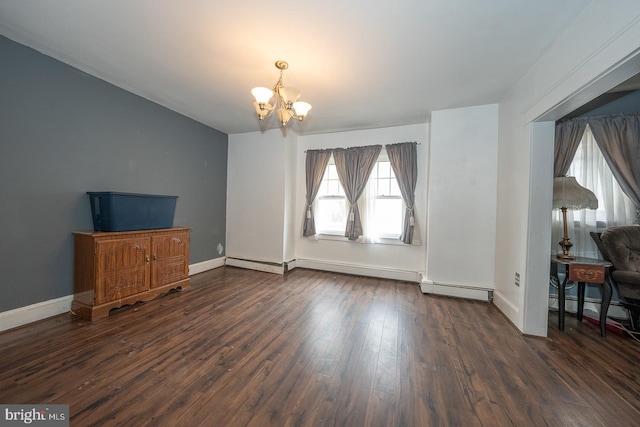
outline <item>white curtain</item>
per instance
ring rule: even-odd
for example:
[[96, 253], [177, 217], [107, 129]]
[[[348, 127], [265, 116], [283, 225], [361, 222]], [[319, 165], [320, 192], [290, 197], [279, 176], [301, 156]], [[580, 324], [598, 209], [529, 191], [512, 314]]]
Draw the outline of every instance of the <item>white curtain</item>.
[[[363, 235], [358, 240], [359, 243], [378, 243], [380, 240], [380, 233], [377, 227], [376, 221], [373, 221], [375, 209], [376, 195], [375, 186], [369, 180], [361, 197], [358, 202], [359, 208], [362, 213]], [[386, 154], [383, 149], [384, 157]]]
[[[597, 210], [591, 210], [567, 211], [568, 234], [573, 244], [571, 255], [598, 258], [599, 254], [597, 248], [588, 233], [595, 231], [600, 232], [611, 226], [633, 224], [635, 220], [636, 208], [629, 198], [622, 192], [597, 145], [589, 127], [588, 125], [566, 176], [574, 176], [579, 184], [593, 191], [597, 198], [599, 206]], [[552, 253], [560, 252], [560, 247], [558, 243], [562, 238], [563, 234], [562, 215], [560, 211], [554, 211], [552, 237]]]

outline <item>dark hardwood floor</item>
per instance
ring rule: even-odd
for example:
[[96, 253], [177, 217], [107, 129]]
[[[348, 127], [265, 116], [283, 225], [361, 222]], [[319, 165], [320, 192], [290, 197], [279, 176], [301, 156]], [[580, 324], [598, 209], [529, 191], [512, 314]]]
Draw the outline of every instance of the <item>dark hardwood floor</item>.
[[153, 425], [166, 426], [628, 426], [640, 424], [640, 343], [614, 334], [601, 338], [597, 326], [568, 316], [564, 332], [557, 331], [557, 314], [549, 314], [549, 339], [522, 336], [491, 303], [423, 295], [416, 284], [298, 269], [284, 276], [226, 267], [193, 276], [190, 291], [174, 292], [150, 302], [113, 311], [109, 318], [94, 323], [65, 314], [0, 334], [0, 403], [70, 404], [71, 426]]

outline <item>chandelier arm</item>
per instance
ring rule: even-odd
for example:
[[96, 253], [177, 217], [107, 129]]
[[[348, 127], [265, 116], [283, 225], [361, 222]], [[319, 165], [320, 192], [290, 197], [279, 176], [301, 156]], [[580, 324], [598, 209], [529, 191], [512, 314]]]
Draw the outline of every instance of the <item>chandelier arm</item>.
[[[283, 75], [284, 69], [280, 68], [280, 76], [278, 80], [274, 86], [273, 90], [276, 96], [276, 101], [275, 110], [280, 110], [282, 116], [286, 112], [290, 118], [293, 117], [284, 100], [281, 93], [281, 89], [284, 88]], [[283, 122], [281, 118], [281, 125], [286, 127], [286, 122]]]

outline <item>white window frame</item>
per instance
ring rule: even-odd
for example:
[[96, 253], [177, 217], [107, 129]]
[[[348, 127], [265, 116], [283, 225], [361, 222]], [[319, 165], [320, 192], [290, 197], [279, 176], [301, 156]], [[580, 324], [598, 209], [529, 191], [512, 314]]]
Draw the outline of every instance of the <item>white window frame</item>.
[[[398, 240], [402, 232], [404, 217], [405, 204], [399, 189], [396, 177], [385, 150], [383, 148], [377, 160], [371, 175], [367, 183], [367, 188], [365, 197], [371, 197], [377, 200], [396, 200], [400, 202], [400, 218], [397, 225], [399, 229], [397, 234], [387, 233], [380, 233], [377, 237], [378, 240]], [[384, 176], [379, 176], [380, 170], [380, 163], [389, 163], [388, 168], [389, 174]], [[381, 180], [388, 180], [388, 188], [380, 194], [379, 187]], [[377, 185], [374, 186], [374, 180], [378, 179]], [[392, 194], [394, 189], [396, 194]]]
[[[322, 183], [315, 200], [313, 204], [314, 214], [318, 236], [321, 238], [329, 236], [340, 237], [349, 240], [344, 237], [344, 233], [346, 226], [346, 221], [341, 230], [337, 229], [333, 230], [320, 228], [322, 223], [318, 219], [320, 218], [319, 211], [319, 205], [322, 200], [342, 200], [344, 204], [344, 217], [346, 218], [348, 214], [348, 203], [343, 189], [337, 177], [337, 172], [335, 178], [329, 176], [331, 168], [335, 168], [335, 162], [332, 154], [322, 179]], [[337, 192], [327, 192], [329, 185], [328, 180], [337, 182], [339, 189]]]
[[[328, 172], [330, 167], [335, 167], [335, 162], [332, 155], [327, 166], [322, 181], [321, 188], [313, 204], [314, 214], [316, 221], [317, 234], [314, 238], [321, 240], [328, 240], [349, 242], [353, 242], [344, 236], [346, 225], [346, 221], [340, 230], [329, 230], [320, 228], [319, 202], [323, 200], [344, 200], [344, 216], [346, 220], [348, 213], [349, 204], [340, 184], [340, 191], [336, 194], [330, 194], [323, 190], [323, 186], [329, 186], [326, 182]], [[367, 219], [365, 209], [361, 208], [370, 202], [370, 198], [400, 200], [402, 204], [402, 211], [400, 227], [400, 232], [397, 234], [383, 234], [376, 236], [375, 240], [370, 240], [365, 237], [363, 243], [371, 243], [397, 245], [403, 245], [399, 238], [403, 224], [405, 205], [401, 195], [380, 195], [374, 194], [371, 175], [367, 183], [367, 187], [363, 193], [359, 202], [361, 217], [363, 220], [363, 227], [366, 227]], [[374, 167], [378, 168], [380, 162], [389, 162], [388, 157], [383, 147]], [[395, 175], [389, 164], [390, 170], [390, 177], [395, 179]], [[364, 239], [360, 238], [357, 242], [362, 243]]]

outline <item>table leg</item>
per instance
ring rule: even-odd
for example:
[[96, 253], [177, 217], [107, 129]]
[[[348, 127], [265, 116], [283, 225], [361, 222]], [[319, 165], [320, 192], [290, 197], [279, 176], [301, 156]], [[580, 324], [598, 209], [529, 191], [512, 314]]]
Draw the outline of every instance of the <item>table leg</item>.
[[584, 302], [585, 296], [585, 283], [583, 282], [578, 282], [578, 292], [577, 299], [578, 297], [577, 306], [577, 320], [582, 321], [583, 317]]
[[611, 301], [612, 295], [612, 286], [610, 282], [608, 277], [606, 277], [604, 282], [602, 285], [602, 297], [600, 317], [600, 324], [601, 336], [606, 337], [606, 328], [607, 314], [609, 306]]
[[565, 292], [568, 275], [566, 275], [563, 281], [559, 286], [558, 291], [558, 299], [559, 321], [559, 330], [564, 331], [565, 303]]

